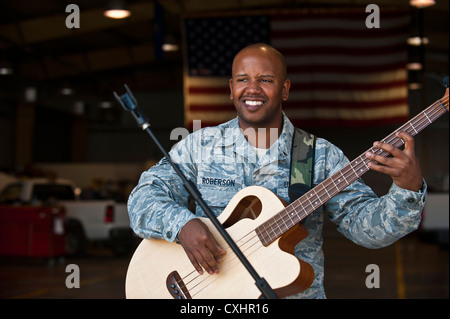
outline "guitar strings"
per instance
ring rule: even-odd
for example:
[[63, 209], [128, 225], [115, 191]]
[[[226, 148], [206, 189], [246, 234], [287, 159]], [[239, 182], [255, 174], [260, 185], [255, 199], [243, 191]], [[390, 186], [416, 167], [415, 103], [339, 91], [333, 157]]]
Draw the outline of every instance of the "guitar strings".
[[[182, 281], [187, 280], [184, 284], [187, 288], [188, 285], [192, 286], [188, 290], [192, 296], [197, 294], [218, 279], [218, 276], [211, 275], [207, 276], [200, 275], [196, 270], [194, 270], [182, 278], [178, 284]], [[246, 257], [248, 257], [258, 250], [259, 248], [263, 247], [262, 245], [254, 247], [259, 243], [261, 244], [261, 241], [257, 240], [251, 243], [251, 241], [259, 237], [252, 231], [243, 236], [236, 242], [241, 242], [244, 238], [250, 235], [253, 235], [245, 241], [241, 243], [240, 248], [243, 253], [246, 253]], [[237, 265], [241, 264], [239, 260], [232, 250], [230, 250], [224, 260], [220, 265], [224, 268], [229, 270]], [[194, 288], [198, 288], [199, 284], [206, 284], [206, 285], [201, 286], [197, 293]], [[194, 278], [188, 280], [187, 278], [192, 275], [195, 275]], [[230, 248], [226, 243], [223, 248], [225, 249]], [[198, 279], [201, 280], [198, 282], [193, 282]], [[245, 245], [249, 246], [243, 249], [242, 249]], [[235, 265], [228, 266], [233, 263]], [[248, 251], [253, 248], [253, 251]], [[237, 263], [234, 261], [238, 261]]]
[[[388, 136], [382, 141], [398, 148], [405, 142], [394, 134], [398, 131], [405, 131], [413, 136], [417, 134], [447, 111], [441, 102], [448, 103], [448, 95], [442, 99], [437, 101], [424, 111], [420, 113], [414, 118], [402, 126], [396, 131]], [[191, 296], [195, 296], [219, 278], [216, 276], [201, 276], [195, 269], [182, 278], [178, 283], [183, 282], [194, 273], [198, 275], [184, 283], [185, 288], [189, 285], [194, 284], [188, 290]], [[254, 230], [242, 236], [237, 242], [241, 242], [246, 236], [253, 235], [241, 244], [240, 248], [250, 243], [250, 245], [241, 251], [247, 253], [247, 257], [253, 254], [264, 246], [254, 228]], [[240, 264], [236, 255], [231, 251], [232, 256], [227, 255], [224, 262], [220, 264], [229, 270]], [[361, 155], [354, 160], [360, 159], [360, 163], [355, 164], [358, 166], [351, 167], [359, 170], [368, 169], [367, 162], [371, 161], [362, 155]], [[271, 221], [281, 214], [277, 214], [269, 219], [268, 225], [275, 234], [277, 234], [273, 228], [274, 224], [282, 231], [282, 230], [276, 221], [271, 224]], [[377, 154], [385, 156], [386, 152], [381, 149], [372, 147], [369, 150]], [[324, 185], [322, 191], [324, 196], [326, 192], [330, 198], [334, 196], [329, 194]], [[281, 213], [285, 213], [288, 218], [290, 213], [286, 209], [292, 205], [281, 211]], [[201, 279], [198, 283], [194, 283], [195, 279]], [[226, 243], [223, 248], [230, 248]], [[256, 238], [258, 240], [252, 243], [250, 242]], [[301, 206], [304, 211], [304, 206], [300, 204], [297, 208]], [[195, 288], [200, 288], [196, 293]], [[409, 123], [410, 127], [403, 127], [408, 125]], [[412, 127], [413, 121], [416, 121]], [[315, 190], [316, 196], [319, 196]], [[259, 243], [261, 245], [254, 247]], [[314, 207], [311, 202], [310, 206]], [[303, 218], [308, 215], [307, 213]], [[249, 252], [253, 248], [255, 249]], [[202, 284], [204, 286], [198, 286]]]
[[[218, 275], [211, 275], [209, 276], [197, 276], [201, 281], [191, 288], [193, 292], [192, 297], [199, 293], [220, 278]], [[230, 272], [233, 268], [242, 264], [235, 254], [231, 252], [232, 256], [227, 256], [225, 260], [221, 265], [226, 271]], [[242, 248], [242, 252], [245, 252], [247, 258], [264, 246], [258, 245], [258, 243], [262, 243], [258, 240], [256, 240], [243, 250]], [[257, 236], [253, 236], [251, 239], [257, 238]], [[195, 288], [199, 288], [197, 292], [195, 292]]]
[[[200, 276], [196, 270], [193, 271], [185, 276], [183, 279], [188, 277], [189, 275], [194, 274], [198, 274], [198, 276]], [[252, 237], [247, 240], [248, 241], [243, 242], [241, 247], [248, 243], [248, 242], [254, 238], [255, 237]], [[237, 240], [237, 242], [243, 241], [241, 240], [252, 233], [247, 233], [249, 234], [244, 235], [241, 239]], [[226, 249], [231, 248], [225, 243], [222, 248], [226, 250]], [[226, 265], [226, 262], [224, 262], [220, 264], [222, 265]], [[229, 260], [229, 258], [226, 258], [226, 260]], [[195, 278], [191, 280], [191, 281], [195, 279]], [[190, 283], [189, 281], [188, 283]], [[228, 253], [227, 254], [228, 256]]]

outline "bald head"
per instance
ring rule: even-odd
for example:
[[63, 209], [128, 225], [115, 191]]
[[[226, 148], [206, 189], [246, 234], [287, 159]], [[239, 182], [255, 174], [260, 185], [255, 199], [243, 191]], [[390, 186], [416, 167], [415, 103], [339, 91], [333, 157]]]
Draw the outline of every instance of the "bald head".
[[248, 46], [239, 51], [236, 55], [233, 61], [232, 74], [236, 73], [235, 72], [235, 66], [236, 60], [245, 55], [251, 54], [259, 55], [263, 55], [277, 63], [277, 68], [280, 72], [284, 81], [287, 77], [287, 70], [285, 57], [276, 49], [268, 44], [262, 43], [256, 43]]
[[288, 99], [290, 84], [290, 80], [286, 78], [286, 64], [285, 59], [281, 53], [269, 45], [261, 43], [257, 43], [246, 47], [237, 54], [233, 62], [232, 73], [232, 77], [229, 82], [230, 88], [230, 99], [233, 100], [238, 114], [240, 128], [244, 130], [249, 127], [256, 128], [275, 128], [281, 130], [282, 122], [282, 103]]

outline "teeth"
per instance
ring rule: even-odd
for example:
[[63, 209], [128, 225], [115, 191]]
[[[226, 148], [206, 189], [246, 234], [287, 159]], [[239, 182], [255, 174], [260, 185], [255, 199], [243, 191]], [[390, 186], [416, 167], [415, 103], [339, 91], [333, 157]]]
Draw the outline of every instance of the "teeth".
[[251, 101], [247, 100], [246, 102], [245, 100], [245, 104], [252, 106], [256, 106], [261, 105], [264, 103], [261, 101]]

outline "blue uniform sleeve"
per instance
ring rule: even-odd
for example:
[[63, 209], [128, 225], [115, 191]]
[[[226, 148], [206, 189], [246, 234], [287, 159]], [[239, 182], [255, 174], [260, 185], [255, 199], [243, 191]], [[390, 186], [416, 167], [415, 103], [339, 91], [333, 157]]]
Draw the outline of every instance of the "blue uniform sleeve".
[[[399, 188], [394, 182], [386, 195], [378, 197], [360, 178], [325, 204], [325, 208], [331, 221], [337, 225], [337, 229], [345, 236], [359, 245], [369, 248], [379, 248], [387, 246], [418, 228], [421, 220], [421, 213], [425, 204], [426, 196], [426, 185], [425, 181], [421, 192], [415, 192]], [[348, 159], [344, 156], [341, 150], [329, 143], [321, 145], [322, 149], [319, 156], [325, 163], [327, 176], [330, 176], [349, 163]]]
[[[131, 227], [137, 235], [143, 238], [149, 238], [164, 239], [168, 241], [175, 241], [180, 230], [187, 222], [196, 217], [188, 208], [189, 194], [185, 189], [180, 178], [167, 160], [164, 158], [147, 171], [143, 172], [137, 185], [130, 194], [127, 204]], [[181, 140], [169, 153], [173, 162], [175, 162], [188, 179], [192, 180], [195, 173], [195, 165], [189, 157], [190, 152], [188, 148], [189, 144], [186, 140]]]

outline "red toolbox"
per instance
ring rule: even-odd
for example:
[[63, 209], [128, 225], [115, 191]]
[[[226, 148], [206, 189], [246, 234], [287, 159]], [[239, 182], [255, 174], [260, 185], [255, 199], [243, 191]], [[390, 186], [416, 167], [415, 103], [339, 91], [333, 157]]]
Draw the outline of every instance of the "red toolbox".
[[17, 256], [40, 257], [53, 258], [65, 255], [65, 209], [61, 206], [26, 206], [0, 205], [0, 255], [5, 256]]

